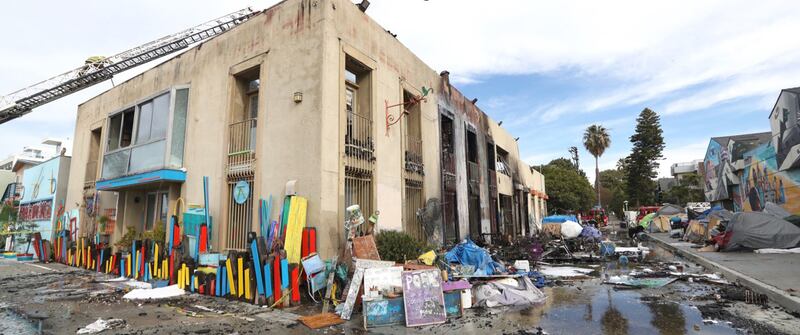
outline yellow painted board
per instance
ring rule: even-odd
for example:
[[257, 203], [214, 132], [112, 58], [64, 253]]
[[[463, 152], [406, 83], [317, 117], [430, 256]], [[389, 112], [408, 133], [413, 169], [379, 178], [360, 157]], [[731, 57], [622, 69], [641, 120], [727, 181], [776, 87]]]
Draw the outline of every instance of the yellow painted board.
[[245, 297], [248, 301], [251, 299], [250, 284], [250, 269], [245, 269], [244, 273], [245, 291]]
[[226, 261], [226, 270], [228, 278], [228, 282], [230, 291], [230, 294], [235, 295], [236, 295], [236, 291], [235, 287], [236, 287], [235, 283], [233, 279], [233, 274], [231, 260], [229, 257]]
[[286, 232], [284, 248], [287, 254], [287, 261], [291, 264], [299, 264], [301, 256], [302, 232], [306, 225], [307, 199], [299, 196], [292, 196], [291, 201]]
[[238, 277], [237, 275], [238, 287], [238, 297], [242, 297], [244, 295], [243, 286], [244, 275], [243, 274], [243, 260], [240, 256], [237, 261], [238, 266], [237, 269]]

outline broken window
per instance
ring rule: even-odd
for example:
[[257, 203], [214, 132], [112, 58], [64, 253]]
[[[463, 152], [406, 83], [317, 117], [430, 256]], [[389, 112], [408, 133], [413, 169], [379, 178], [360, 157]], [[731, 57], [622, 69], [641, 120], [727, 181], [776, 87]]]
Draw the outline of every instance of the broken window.
[[497, 162], [496, 168], [498, 170], [496, 171], [508, 176], [511, 176], [511, 172], [508, 163], [508, 152], [504, 150], [498, 146], [497, 149]]
[[131, 108], [114, 115], [110, 118], [109, 125], [110, 131], [108, 140], [107, 151], [112, 151], [120, 148], [124, 148], [130, 146], [133, 132], [134, 108]]

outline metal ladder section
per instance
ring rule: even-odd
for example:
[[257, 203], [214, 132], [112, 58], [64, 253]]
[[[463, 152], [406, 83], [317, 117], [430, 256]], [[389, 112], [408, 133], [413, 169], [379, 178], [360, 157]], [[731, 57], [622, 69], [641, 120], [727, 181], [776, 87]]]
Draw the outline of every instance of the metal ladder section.
[[0, 96], [0, 124], [4, 123], [29, 113], [34, 108], [94, 85], [111, 78], [116, 74], [186, 48], [198, 42], [217, 36], [246, 21], [258, 13], [248, 7], [238, 11], [204, 23], [178, 33], [166, 36], [107, 58], [98, 63], [88, 64], [22, 89], [5, 96]]

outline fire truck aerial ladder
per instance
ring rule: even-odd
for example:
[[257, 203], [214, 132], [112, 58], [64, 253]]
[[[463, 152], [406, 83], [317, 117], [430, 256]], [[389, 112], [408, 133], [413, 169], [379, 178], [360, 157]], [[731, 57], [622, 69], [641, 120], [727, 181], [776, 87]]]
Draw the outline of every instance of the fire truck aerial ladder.
[[34, 108], [102, 82], [111, 78], [115, 75], [124, 71], [187, 48], [194, 44], [217, 36], [253, 17], [257, 13], [248, 7], [177, 33], [163, 37], [159, 39], [109, 57], [94, 56], [87, 59], [85, 65], [19, 90], [4, 96], [0, 96], [0, 124], [4, 123], [29, 113]]

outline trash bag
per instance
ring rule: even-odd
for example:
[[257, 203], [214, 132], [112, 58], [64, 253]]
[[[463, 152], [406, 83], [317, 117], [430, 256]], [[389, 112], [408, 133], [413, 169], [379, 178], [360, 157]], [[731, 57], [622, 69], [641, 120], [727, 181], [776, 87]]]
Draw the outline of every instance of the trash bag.
[[510, 278], [500, 280], [496, 280], [483, 285], [477, 286], [475, 290], [476, 305], [482, 307], [511, 306], [522, 306], [543, 303], [546, 299], [545, 294], [536, 287], [529, 277], [521, 277], [516, 279]]
[[571, 239], [575, 238], [579, 236], [583, 230], [583, 227], [579, 223], [572, 221], [566, 221], [561, 224], [561, 234], [563, 238], [567, 239]]
[[585, 239], [589, 239], [600, 240], [602, 236], [601, 232], [596, 228], [586, 225], [588, 226], [584, 226], [579, 236]]
[[501, 264], [494, 261], [487, 250], [477, 246], [474, 242], [469, 239], [465, 239], [450, 250], [445, 254], [445, 260], [449, 263], [454, 263], [471, 266], [475, 268], [474, 276], [481, 276], [498, 274], [505, 272], [505, 268]]

